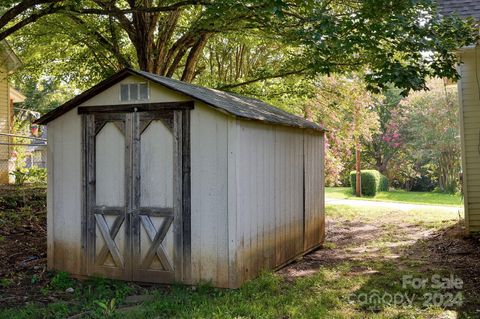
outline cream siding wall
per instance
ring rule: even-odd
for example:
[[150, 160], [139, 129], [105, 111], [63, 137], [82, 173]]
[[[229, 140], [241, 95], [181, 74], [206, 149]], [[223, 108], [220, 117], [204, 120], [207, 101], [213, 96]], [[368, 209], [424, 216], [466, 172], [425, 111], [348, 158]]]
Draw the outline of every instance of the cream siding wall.
[[480, 66], [477, 62], [480, 57], [480, 53], [475, 49], [467, 49], [461, 55], [461, 59], [464, 63], [459, 65], [459, 69], [461, 76], [459, 83], [459, 91], [461, 110], [460, 115], [461, 125], [462, 155], [465, 198], [465, 220], [467, 231], [474, 232], [480, 231], [480, 151], [479, 147], [480, 139], [480, 83], [478, 79], [480, 75]]
[[[8, 77], [7, 72], [4, 68], [0, 68], [0, 133], [10, 133], [11, 117], [10, 110], [10, 106], [8, 84]], [[11, 147], [7, 145], [0, 145], [0, 184], [7, 184], [9, 180], [8, 163], [10, 156]], [[10, 138], [6, 136], [0, 136], [0, 142], [5, 143], [10, 142]]]
[[307, 250], [323, 242], [325, 237], [325, 214], [324, 207], [325, 203], [324, 180], [324, 142], [323, 133], [305, 131], [304, 142], [304, 152], [305, 156], [304, 160], [305, 174], [305, 244], [304, 249]]
[[228, 287], [228, 241], [227, 230], [228, 198], [228, 136], [227, 132], [228, 126], [228, 120], [227, 116], [206, 106], [202, 103], [196, 102], [195, 108], [191, 113], [191, 207], [192, 275], [193, 282], [210, 281], [216, 286], [223, 287]]
[[[232, 286], [236, 286], [240, 283], [257, 275], [261, 270], [274, 268], [299, 255], [305, 250], [319, 245], [323, 240], [324, 215], [323, 210], [323, 139], [321, 134], [312, 135], [305, 130], [239, 120], [235, 132], [228, 131], [235, 136], [236, 145], [236, 157], [228, 163], [235, 161], [236, 169], [235, 173], [236, 179], [235, 187], [237, 196], [234, 203], [228, 206], [235, 206], [234, 210], [229, 210], [229, 231], [234, 230], [229, 236], [231, 241], [234, 235], [236, 254], [230, 256], [230, 263], [236, 266], [230, 271], [234, 276]], [[306, 229], [309, 240], [304, 248], [304, 170], [308, 176], [306, 187], [312, 187], [305, 193], [307, 221]], [[309, 159], [304, 158], [304, 146], [312, 147], [308, 152]], [[316, 160], [316, 163], [309, 163], [304, 167], [304, 161]]]
[[[218, 286], [228, 287], [227, 199], [227, 116], [196, 101], [195, 108], [191, 113], [191, 179], [192, 220], [192, 282], [209, 281]], [[48, 243], [49, 267], [63, 270], [82, 275], [80, 258], [82, 199], [81, 117], [76, 108], [48, 124], [48, 172], [49, 176], [48, 191]], [[188, 97], [152, 83], [150, 87], [151, 99], [147, 102], [168, 102], [193, 100]], [[85, 102], [80, 106], [106, 105], [119, 104], [119, 84], [117, 84]], [[142, 80], [132, 76], [119, 83], [128, 83]]]
[[48, 145], [47, 149], [48, 163], [47, 227], [48, 233], [47, 237], [48, 261], [49, 268], [60, 269], [76, 274], [83, 274], [81, 266], [82, 254], [81, 240], [82, 192], [82, 136], [81, 119], [75, 108], [62, 116], [54, 120], [48, 124]]

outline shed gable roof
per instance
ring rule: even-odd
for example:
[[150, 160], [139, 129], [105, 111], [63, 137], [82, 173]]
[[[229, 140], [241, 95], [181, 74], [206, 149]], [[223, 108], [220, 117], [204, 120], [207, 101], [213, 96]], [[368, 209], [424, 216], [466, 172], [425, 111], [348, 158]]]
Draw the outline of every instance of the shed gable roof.
[[79, 105], [95, 95], [117, 83], [128, 76], [135, 75], [183, 94], [202, 102], [214, 108], [244, 119], [255, 120], [269, 123], [323, 131], [325, 129], [317, 124], [277, 108], [257, 99], [242, 96], [217, 90], [195, 85], [146, 72], [129, 69], [125, 69], [74, 98], [63, 105], [46, 114], [35, 122], [39, 124], [46, 124], [51, 121]]

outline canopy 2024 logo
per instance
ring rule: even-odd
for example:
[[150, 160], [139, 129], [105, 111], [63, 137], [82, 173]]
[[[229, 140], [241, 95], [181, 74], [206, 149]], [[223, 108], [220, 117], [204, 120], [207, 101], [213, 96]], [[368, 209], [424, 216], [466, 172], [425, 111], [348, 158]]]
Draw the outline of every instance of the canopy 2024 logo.
[[420, 304], [424, 307], [440, 307], [445, 308], [457, 306], [461, 306], [464, 300], [462, 291], [463, 285], [463, 280], [452, 275], [446, 277], [436, 274], [428, 278], [415, 277], [412, 275], [404, 275], [402, 278], [402, 289], [396, 292], [382, 291], [375, 289], [369, 291], [354, 293], [349, 296], [349, 302], [357, 304], [363, 308], [371, 310], [378, 309], [388, 306], [412, 306], [415, 304]]

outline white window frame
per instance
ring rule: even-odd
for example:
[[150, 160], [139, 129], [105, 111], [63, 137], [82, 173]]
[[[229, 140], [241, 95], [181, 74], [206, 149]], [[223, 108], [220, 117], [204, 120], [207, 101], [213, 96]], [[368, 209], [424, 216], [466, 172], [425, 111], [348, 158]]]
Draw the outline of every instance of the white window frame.
[[[122, 103], [138, 102], [142, 101], [146, 101], [150, 100], [150, 86], [148, 81], [144, 82], [128, 82], [120, 83], [119, 88], [119, 101]], [[142, 84], [146, 84], [147, 88], [147, 98], [141, 99], [140, 98], [136, 99], [131, 99], [131, 85], [137, 85], [138, 89], [137, 93], [139, 97], [140, 93], [140, 85]], [[122, 85], [127, 85], [128, 89], [128, 99], [126, 100], [122, 100]]]

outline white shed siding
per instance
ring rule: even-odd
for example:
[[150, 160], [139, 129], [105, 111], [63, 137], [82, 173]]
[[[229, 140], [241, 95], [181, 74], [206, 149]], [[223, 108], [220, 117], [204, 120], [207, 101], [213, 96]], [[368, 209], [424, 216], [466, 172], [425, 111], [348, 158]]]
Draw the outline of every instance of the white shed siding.
[[82, 137], [81, 120], [75, 108], [48, 124], [48, 201], [48, 264], [50, 268], [61, 269], [76, 274], [82, 274], [81, 250], [82, 184], [82, 157], [81, 153]]
[[468, 231], [480, 231], [480, 154], [478, 148], [480, 137], [480, 97], [478, 77], [480, 70], [480, 65], [476, 62], [480, 57], [480, 53], [475, 49], [466, 49], [461, 57], [463, 63], [458, 67], [462, 78], [459, 82], [459, 90], [461, 109], [461, 127], [464, 180], [465, 202], [465, 222]]
[[308, 204], [310, 217], [307, 222], [315, 223], [308, 226], [310, 233], [317, 234], [315, 242], [310, 242], [308, 248], [318, 245], [323, 239], [323, 186], [322, 181], [323, 167], [321, 161], [323, 143], [321, 134], [317, 133], [311, 136], [305, 130], [237, 120], [237, 131], [230, 130], [229, 133], [235, 136], [228, 143], [236, 142], [235, 156], [229, 163], [236, 163], [236, 171], [229, 174], [236, 177], [236, 183], [229, 181], [229, 188], [233, 185], [238, 196], [234, 199], [229, 197], [230, 206], [229, 213], [233, 221], [229, 222], [229, 237], [235, 236], [236, 254], [230, 258], [235, 265], [237, 278], [233, 279], [238, 283], [255, 276], [260, 270], [273, 268], [304, 252], [303, 218], [304, 206], [304, 133], [308, 145], [316, 149], [311, 152], [312, 160], [319, 160], [316, 167], [312, 163], [307, 171], [313, 175], [308, 181], [312, 184], [319, 183], [307, 193], [305, 199], [312, 202]]
[[195, 102], [195, 109], [191, 111], [191, 231], [192, 253], [192, 282], [211, 281], [217, 286], [228, 287], [228, 241], [227, 232], [228, 194], [227, 163], [228, 153], [227, 148], [228, 136], [227, 132], [228, 126], [228, 117], [199, 102]]
[[307, 250], [321, 242], [323, 242], [325, 234], [324, 229], [325, 222], [324, 201], [324, 140], [320, 133], [314, 132], [310, 134], [306, 131], [304, 143], [305, 155], [304, 161], [305, 165], [305, 244], [304, 249]]
[[243, 281], [255, 275], [257, 270], [275, 265], [275, 197], [274, 188], [275, 182], [274, 178], [275, 158], [275, 127], [268, 125], [260, 125], [254, 122], [238, 121], [237, 126], [236, 192], [237, 192], [236, 242], [238, 269], [237, 280]]

